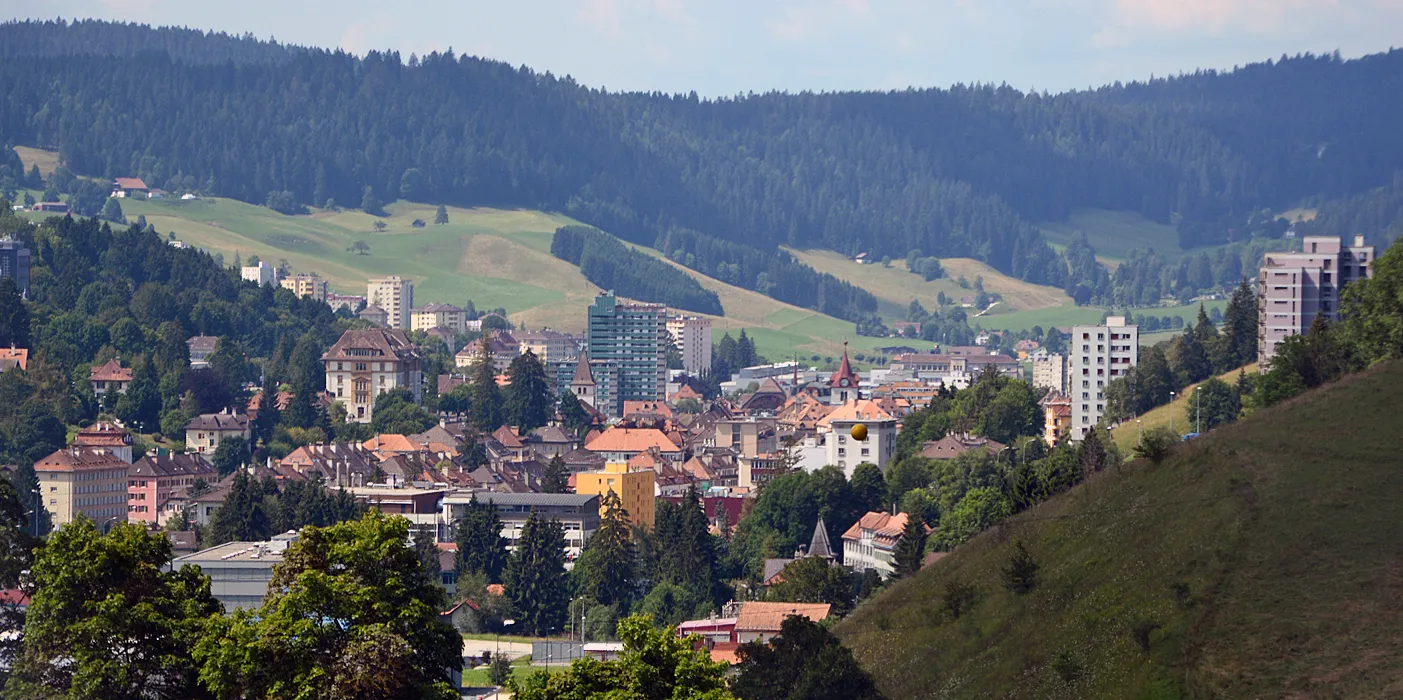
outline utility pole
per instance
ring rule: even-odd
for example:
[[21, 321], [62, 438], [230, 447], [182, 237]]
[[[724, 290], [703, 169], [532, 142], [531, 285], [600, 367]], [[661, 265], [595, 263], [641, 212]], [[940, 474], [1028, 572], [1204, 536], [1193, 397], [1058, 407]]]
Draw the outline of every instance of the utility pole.
[[1171, 399], [1169, 406], [1170, 427], [1172, 432], [1174, 431], [1173, 414], [1174, 416], [1173, 405], [1174, 399], [1176, 395], [1176, 392], [1170, 391]]

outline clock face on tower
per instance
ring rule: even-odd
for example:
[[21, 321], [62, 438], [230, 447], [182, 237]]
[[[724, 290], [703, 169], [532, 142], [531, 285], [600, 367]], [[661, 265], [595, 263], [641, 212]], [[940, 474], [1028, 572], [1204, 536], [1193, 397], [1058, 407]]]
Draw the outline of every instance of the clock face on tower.
[[846, 387], [849, 385], [849, 381], [847, 379], [843, 379], [841, 380], [840, 381], [840, 386]]

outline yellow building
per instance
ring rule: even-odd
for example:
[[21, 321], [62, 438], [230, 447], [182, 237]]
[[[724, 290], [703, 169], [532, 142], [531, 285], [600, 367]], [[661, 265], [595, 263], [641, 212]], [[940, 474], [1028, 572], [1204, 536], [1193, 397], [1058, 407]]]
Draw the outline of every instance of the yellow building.
[[290, 290], [297, 296], [303, 298], [309, 298], [319, 301], [326, 301], [328, 286], [326, 280], [314, 275], [301, 273], [294, 276], [283, 278], [280, 283], [281, 287]]
[[106, 447], [88, 448], [71, 447], [59, 450], [37, 462], [34, 466], [45, 508], [49, 511], [53, 525], [57, 527], [71, 522], [80, 514], [85, 515], [104, 530], [114, 522], [126, 522], [128, 509], [128, 472], [130, 465], [120, 459]]
[[[628, 513], [630, 523], [651, 531], [654, 523], [655, 507], [655, 473], [650, 469], [630, 471], [627, 464], [622, 462], [607, 463], [603, 471], [576, 473], [576, 493], [602, 496], [611, 490], [619, 497], [621, 504]], [[601, 516], [605, 515], [601, 506]]]

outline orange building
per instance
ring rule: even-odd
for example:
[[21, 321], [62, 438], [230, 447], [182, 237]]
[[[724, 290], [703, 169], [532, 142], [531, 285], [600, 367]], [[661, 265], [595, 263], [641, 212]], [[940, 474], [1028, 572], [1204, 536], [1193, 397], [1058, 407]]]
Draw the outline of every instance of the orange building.
[[[631, 470], [627, 464], [622, 462], [607, 462], [603, 471], [578, 473], [574, 475], [576, 493], [602, 496], [612, 490], [619, 498], [622, 506], [628, 513], [630, 523], [651, 531], [655, 515], [655, 472], [650, 469]], [[602, 505], [600, 515], [604, 515]]]

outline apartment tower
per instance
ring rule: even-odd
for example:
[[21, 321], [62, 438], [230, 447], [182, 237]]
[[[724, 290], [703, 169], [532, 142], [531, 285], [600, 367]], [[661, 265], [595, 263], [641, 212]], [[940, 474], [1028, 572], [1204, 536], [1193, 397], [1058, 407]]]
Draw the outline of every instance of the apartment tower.
[[665, 307], [657, 305], [620, 303], [612, 291], [598, 295], [588, 310], [587, 354], [590, 359], [609, 365], [617, 372], [618, 381], [608, 406], [594, 405], [609, 416], [621, 416], [623, 402], [632, 400], [655, 401], [666, 400], [667, 371], [666, 367], [667, 323]]
[[1108, 317], [1104, 326], [1074, 326], [1067, 344], [1067, 350], [1070, 360], [1066, 382], [1068, 395], [1072, 402], [1071, 440], [1079, 441], [1098, 424], [1105, 412], [1105, 386], [1138, 364], [1138, 326], [1125, 324], [1125, 317]]
[[367, 306], [378, 306], [386, 312], [386, 325], [390, 328], [402, 330], [410, 330], [414, 291], [412, 280], [393, 276], [369, 280], [367, 288]]
[[667, 328], [682, 358], [683, 368], [689, 375], [696, 376], [710, 369], [712, 357], [712, 324], [709, 318], [694, 316], [676, 316], [668, 319]]
[[1257, 280], [1258, 316], [1258, 351], [1260, 367], [1265, 369], [1282, 341], [1289, 336], [1306, 333], [1318, 315], [1333, 321], [1338, 319], [1340, 290], [1351, 281], [1371, 277], [1376, 248], [1366, 245], [1362, 235], [1356, 235], [1353, 246], [1345, 247], [1342, 238], [1334, 236], [1308, 236], [1303, 239], [1303, 251], [1298, 253], [1266, 253]]

